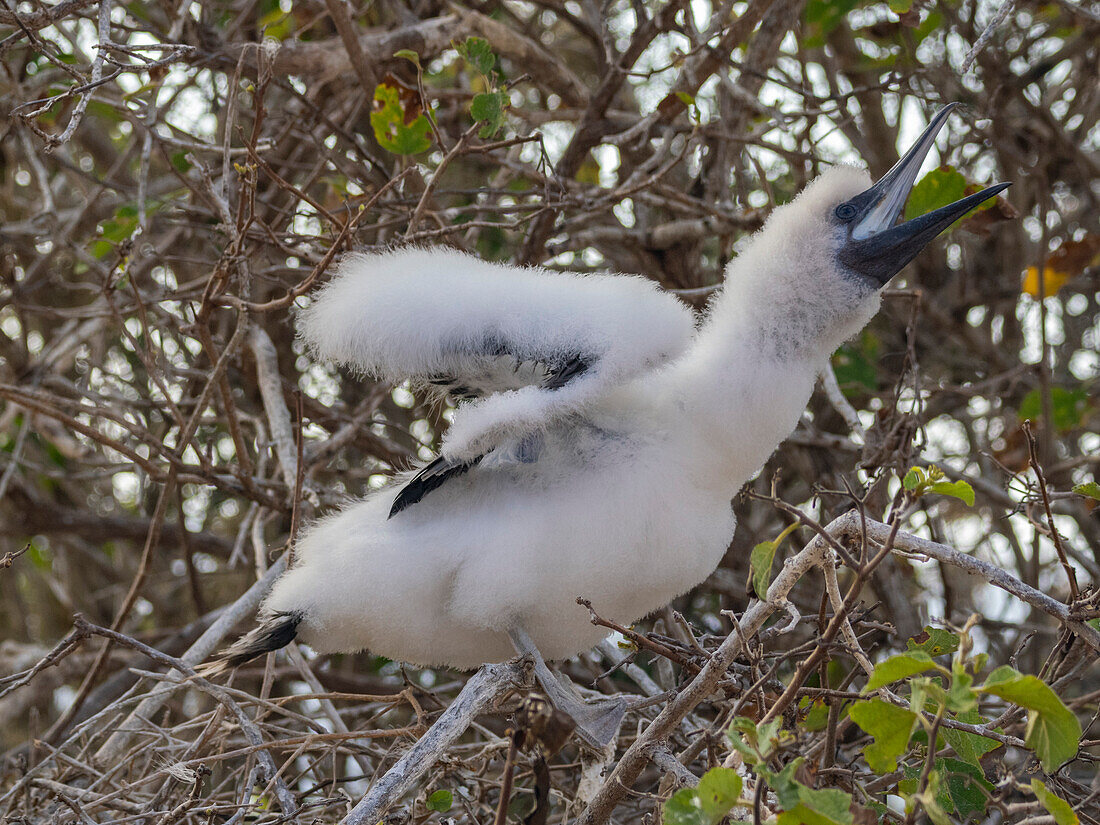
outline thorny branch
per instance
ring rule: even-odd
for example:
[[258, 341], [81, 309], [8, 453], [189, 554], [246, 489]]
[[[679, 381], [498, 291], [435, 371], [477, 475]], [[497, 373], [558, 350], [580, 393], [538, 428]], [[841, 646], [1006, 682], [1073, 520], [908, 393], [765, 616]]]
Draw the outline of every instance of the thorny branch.
[[[378, 2], [142, 4], [61, 0], [52, 4], [0, 3], [3, 182], [0, 206], [0, 816], [29, 823], [338, 821], [345, 816], [484, 823], [539, 798], [548, 823], [658, 820], [667, 795], [732, 757], [724, 733], [734, 715], [783, 719], [820, 783], [881, 796], [891, 780], [859, 768], [864, 739], [846, 714], [870, 667], [928, 626], [962, 626], [973, 613], [990, 661], [1042, 676], [1087, 725], [1079, 758], [1045, 780], [1094, 822], [1096, 749], [1100, 510], [1071, 488], [1097, 479], [1095, 358], [1100, 222], [1096, 74], [1100, 19], [1081, 2], [1035, 5], [987, 0], [915, 5], [902, 15], [874, 2], [824, 21], [815, 1], [500, 4]], [[734, 505], [738, 526], [722, 566], [665, 613], [627, 627], [625, 616], [592, 616], [614, 636], [564, 668], [575, 681], [632, 697], [618, 743], [601, 755], [572, 744], [542, 768], [518, 750], [510, 799], [501, 789], [513, 710], [525, 683], [508, 664], [471, 677], [359, 656], [323, 657], [305, 648], [241, 670], [230, 688], [196, 682], [189, 671], [248, 623], [282, 569], [299, 525], [373, 489], [439, 446], [447, 414], [416, 388], [393, 388], [319, 364], [294, 342], [295, 312], [349, 250], [444, 242], [491, 259], [643, 274], [702, 309], [742, 240], [829, 163], [863, 161], [879, 175], [922, 115], [950, 100], [967, 102], [937, 159], [972, 185], [1011, 179], [1009, 198], [967, 219], [914, 261], [871, 328], [836, 353], [798, 428]], [[991, 723], [937, 722], [999, 743], [996, 799], [1003, 821], [1043, 814], [1019, 787], [1030, 781], [1025, 716], [1019, 709], [995, 704]], [[404, 156], [382, 148], [370, 116], [379, 82], [400, 86], [406, 121], [431, 113], [430, 148]], [[795, 523], [807, 544], [780, 564], [763, 602], [745, 592], [750, 550]], [[976, 491], [974, 508], [932, 494], [909, 502], [896, 481], [911, 465], [932, 465]], [[470, 107], [491, 82], [507, 92], [499, 134], [485, 139]], [[494, 56], [489, 78], [462, 59], [453, 45], [481, 36]], [[823, 731], [798, 725], [813, 702], [829, 705]], [[447, 813], [426, 806], [435, 790], [454, 793]], [[766, 817], [774, 802], [756, 782], [756, 810]]]

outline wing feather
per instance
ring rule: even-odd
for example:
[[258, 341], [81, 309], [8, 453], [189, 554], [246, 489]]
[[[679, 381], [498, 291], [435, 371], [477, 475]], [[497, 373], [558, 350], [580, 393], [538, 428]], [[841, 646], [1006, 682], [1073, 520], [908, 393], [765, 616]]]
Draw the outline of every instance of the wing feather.
[[312, 296], [311, 305], [301, 313], [299, 326], [302, 337], [317, 354], [386, 380], [458, 381], [480, 396], [502, 391], [493, 385], [505, 370], [519, 376], [508, 389], [539, 385], [554, 372], [559, 386], [580, 375], [613, 383], [648, 369], [684, 350], [693, 333], [693, 317], [687, 307], [650, 281], [637, 276], [576, 274], [490, 263], [448, 248], [412, 248], [371, 255], [358, 254], [345, 257], [332, 281]]
[[478, 464], [483, 456], [478, 456], [468, 461], [453, 461], [443, 456], [439, 456], [420, 469], [413, 477], [402, 486], [392, 504], [389, 514], [391, 518], [421, 500], [429, 493], [443, 485], [449, 479], [464, 474]]
[[489, 449], [540, 431], [562, 417], [578, 413], [612, 387], [656, 367], [683, 352], [692, 338], [695, 320], [686, 305], [639, 276], [577, 274], [489, 263], [449, 248], [410, 248], [378, 254], [349, 256], [300, 316], [300, 336], [317, 355], [354, 367], [367, 374], [396, 382], [408, 379], [446, 391], [461, 402], [443, 444], [440, 465], [433, 461], [408, 483], [413, 488], [394, 503], [404, 509], [456, 474], [467, 472]]

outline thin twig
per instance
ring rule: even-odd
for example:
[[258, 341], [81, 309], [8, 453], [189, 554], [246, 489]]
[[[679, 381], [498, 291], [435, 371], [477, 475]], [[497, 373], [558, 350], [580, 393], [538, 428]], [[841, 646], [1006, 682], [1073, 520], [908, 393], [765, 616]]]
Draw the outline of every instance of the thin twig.
[[1046, 515], [1049, 532], [1061, 565], [1067, 577], [1072, 602], [1076, 602], [1081, 598], [1074, 568], [1070, 564], [1053, 516], [1050, 497], [1041, 465], [1038, 458], [1036, 443], [1030, 421], [1024, 421], [1022, 427], [1027, 439], [1031, 466], [1036, 475]]
[[523, 679], [523, 667], [520, 663], [512, 662], [503, 664], [485, 665], [473, 675], [447, 709], [432, 726], [400, 760], [372, 785], [371, 789], [342, 821], [342, 825], [372, 825], [442, 757], [447, 747], [468, 729], [476, 717], [487, 710], [493, 703], [514, 688]]

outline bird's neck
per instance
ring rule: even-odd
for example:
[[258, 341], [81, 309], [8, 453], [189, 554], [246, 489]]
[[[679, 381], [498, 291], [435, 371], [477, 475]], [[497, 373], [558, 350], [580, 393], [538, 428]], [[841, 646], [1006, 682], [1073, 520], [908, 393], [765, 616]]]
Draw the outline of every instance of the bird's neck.
[[818, 375], [834, 349], [843, 341], [847, 331], [840, 329], [833, 335], [827, 325], [836, 319], [818, 318], [800, 297], [779, 295], [765, 282], [758, 292], [751, 287], [762, 280], [753, 277], [746, 286], [736, 284], [737, 272], [731, 272], [727, 281], [731, 288], [716, 299], [690, 353], [673, 369], [673, 402], [690, 426], [695, 463], [709, 484], [739, 486], [765, 463], [780, 442], [793, 431], [811, 395]]

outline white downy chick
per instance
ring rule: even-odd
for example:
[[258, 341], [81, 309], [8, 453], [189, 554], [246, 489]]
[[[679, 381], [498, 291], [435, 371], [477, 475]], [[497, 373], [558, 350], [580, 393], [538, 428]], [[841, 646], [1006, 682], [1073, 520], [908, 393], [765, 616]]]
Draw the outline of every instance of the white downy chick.
[[912, 149], [875, 185], [864, 171], [842, 166], [823, 173], [792, 202], [778, 208], [726, 271], [726, 281], [697, 333], [684, 306], [643, 279], [623, 276], [584, 276], [486, 263], [453, 250], [412, 249], [348, 258], [302, 317], [301, 334], [316, 353], [377, 377], [433, 384], [461, 399], [439, 459], [302, 531], [292, 568], [279, 579], [264, 605], [265, 622], [223, 654], [216, 666], [232, 667], [297, 638], [321, 652], [368, 650], [410, 664], [468, 668], [513, 657], [515, 632], [524, 632], [547, 659], [582, 653], [605, 636], [575, 599], [588, 598], [599, 613], [628, 624], [701, 582], [718, 564], [735, 529], [730, 500], [794, 428], [831, 353], [874, 317], [881, 289], [925, 244], [967, 211], [1008, 186], [1002, 183], [906, 223], [896, 224], [921, 163], [951, 110], [941, 110]]

